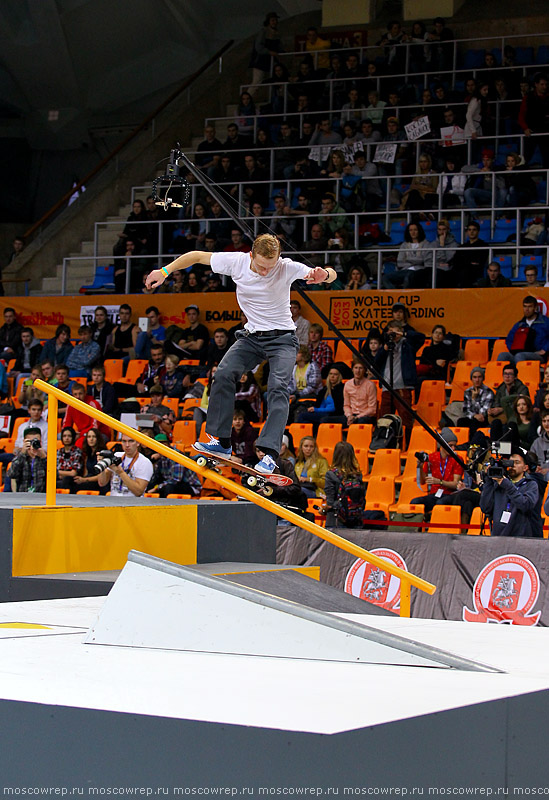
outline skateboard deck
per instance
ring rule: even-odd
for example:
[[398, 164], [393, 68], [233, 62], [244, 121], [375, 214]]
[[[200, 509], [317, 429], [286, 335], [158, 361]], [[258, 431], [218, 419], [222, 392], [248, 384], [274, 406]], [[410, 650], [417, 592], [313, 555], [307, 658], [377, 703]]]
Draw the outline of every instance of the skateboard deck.
[[232, 459], [232, 457], [226, 457], [221, 455], [204, 453], [192, 447], [197, 454], [193, 459], [201, 466], [205, 466], [209, 468], [214, 468], [218, 465], [231, 467], [233, 471], [243, 475], [243, 481], [241, 482], [249, 488], [262, 490], [266, 494], [272, 494], [272, 486], [285, 487], [294, 483], [290, 477], [275, 473], [271, 474], [266, 474], [259, 472], [253, 468], [240, 463]]

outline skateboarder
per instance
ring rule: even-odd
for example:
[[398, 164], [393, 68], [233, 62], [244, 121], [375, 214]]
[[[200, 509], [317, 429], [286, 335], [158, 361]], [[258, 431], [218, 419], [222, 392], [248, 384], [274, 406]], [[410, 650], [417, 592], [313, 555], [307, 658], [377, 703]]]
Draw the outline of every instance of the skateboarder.
[[262, 234], [255, 239], [251, 253], [215, 253], [194, 251], [182, 255], [165, 267], [151, 272], [147, 279], [147, 288], [157, 288], [174, 270], [184, 270], [196, 263], [210, 266], [213, 272], [230, 276], [235, 283], [238, 302], [247, 319], [244, 328], [236, 333], [236, 340], [221, 361], [213, 381], [205, 430], [210, 441], [194, 443], [195, 449], [206, 454], [231, 457], [231, 432], [236, 384], [240, 377], [266, 359], [269, 363], [269, 376], [267, 393], [268, 416], [256, 443], [265, 454], [255, 469], [263, 474], [270, 474], [274, 471], [288, 415], [289, 385], [299, 344], [290, 310], [290, 286], [296, 280], [301, 279], [310, 284], [330, 283], [337, 277], [334, 269], [318, 267], [313, 268], [280, 256], [280, 240], [271, 234]]

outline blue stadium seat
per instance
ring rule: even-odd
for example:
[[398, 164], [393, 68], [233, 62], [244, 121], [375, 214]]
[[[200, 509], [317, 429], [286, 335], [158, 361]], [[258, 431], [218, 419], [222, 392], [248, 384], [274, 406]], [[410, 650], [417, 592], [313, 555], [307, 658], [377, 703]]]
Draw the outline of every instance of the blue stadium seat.
[[517, 221], [515, 216], [510, 218], [501, 218], [496, 220], [494, 235], [492, 239], [492, 243], [503, 243], [507, 241], [510, 236], [514, 236], [516, 241]]
[[489, 241], [491, 237], [491, 224], [489, 219], [484, 219], [482, 220], [478, 220], [480, 227], [479, 237], [485, 241]]
[[517, 47], [515, 52], [516, 54], [516, 63], [519, 65], [532, 65], [534, 62], [534, 47]]
[[537, 183], [538, 202], [545, 204], [547, 203], [547, 180], [542, 180]]
[[404, 240], [404, 234], [407, 224], [405, 221], [400, 221], [392, 224], [389, 234], [391, 239], [390, 242], [382, 243], [379, 245], [385, 247], [389, 247], [402, 244]]
[[540, 45], [537, 52], [536, 59], [536, 64], [549, 64], [549, 45]]
[[110, 265], [106, 266], [96, 266], [93, 284], [86, 286], [82, 286], [79, 291], [84, 294], [96, 292], [98, 291], [103, 292], [114, 291], [115, 287], [114, 280], [114, 265]]
[[500, 264], [501, 274], [505, 277], [512, 279], [513, 277], [512, 256], [505, 256], [501, 255], [493, 258], [493, 262], [494, 261]]
[[420, 223], [426, 235], [426, 239], [431, 242], [435, 240], [437, 235], [437, 222], [433, 220], [426, 221], [421, 221]]
[[469, 69], [482, 68], [484, 65], [484, 58], [485, 50], [478, 50], [470, 49], [465, 53], [464, 64], [464, 68]]
[[460, 219], [451, 219], [449, 222], [451, 231], [454, 237], [459, 244], [461, 244], [463, 240], [462, 231], [462, 225]]

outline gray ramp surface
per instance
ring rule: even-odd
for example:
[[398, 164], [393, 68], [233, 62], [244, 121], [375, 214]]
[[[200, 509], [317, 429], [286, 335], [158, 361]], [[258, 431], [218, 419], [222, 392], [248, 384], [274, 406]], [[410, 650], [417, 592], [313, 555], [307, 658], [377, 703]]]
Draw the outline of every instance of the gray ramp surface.
[[285, 570], [238, 574], [234, 575], [226, 574], [221, 576], [224, 580], [258, 590], [293, 602], [302, 604], [318, 610], [328, 612], [355, 613], [388, 616], [394, 616], [394, 613], [295, 571]]

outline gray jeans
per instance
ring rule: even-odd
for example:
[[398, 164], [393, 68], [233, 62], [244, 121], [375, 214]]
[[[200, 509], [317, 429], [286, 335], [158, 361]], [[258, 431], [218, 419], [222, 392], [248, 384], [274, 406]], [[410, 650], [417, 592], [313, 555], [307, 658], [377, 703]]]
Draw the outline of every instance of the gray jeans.
[[282, 438], [288, 417], [289, 386], [295, 364], [296, 353], [299, 347], [298, 339], [293, 332], [273, 333], [266, 335], [250, 334], [246, 330], [236, 332], [237, 340], [223, 357], [212, 383], [205, 429], [210, 435], [220, 438], [230, 438], [234, 408], [234, 398], [237, 382], [243, 374], [253, 369], [264, 360], [269, 361], [269, 374], [267, 392], [268, 416], [257, 441], [257, 445], [279, 452]]

